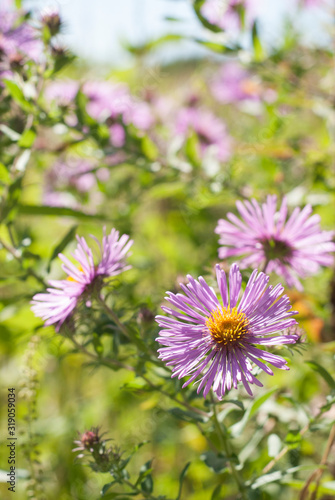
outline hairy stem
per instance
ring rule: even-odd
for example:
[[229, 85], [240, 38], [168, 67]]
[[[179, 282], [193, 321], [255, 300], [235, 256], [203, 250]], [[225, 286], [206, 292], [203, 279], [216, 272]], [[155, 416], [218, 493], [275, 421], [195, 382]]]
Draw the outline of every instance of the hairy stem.
[[215, 406], [213, 395], [212, 396], [213, 415], [214, 423], [215, 427], [217, 431], [221, 446], [226, 454], [233, 477], [240, 494], [242, 500], [247, 500], [244, 483], [237, 470], [232, 460], [231, 461], [232, 453], [232, 448], [228, 438], [223, 427], [220, 423], [218, 418], [217, 409], [216, 404]]

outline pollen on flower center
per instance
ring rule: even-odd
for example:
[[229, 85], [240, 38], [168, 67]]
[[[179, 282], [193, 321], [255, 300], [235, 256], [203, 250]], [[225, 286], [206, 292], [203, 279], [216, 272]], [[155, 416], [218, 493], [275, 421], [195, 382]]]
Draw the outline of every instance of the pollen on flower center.
[[[65, 279], [67, 279], [67, 281], [78, 282], [76, 279], [71, 276], [69, 276]], [[82, 266], [80, 265], [76, 268], [78, 268], [79, 272], [84, 273], [84, 270]]]
[[211, 313], [211, 316], [207, 319], [206, 324], [210, 332], [212, 338], [218, 346], [222, 347], [225, 346], [231, 346], [237, 344], [248, 332], [248, 326], [249, 322], [244, 313], [238, 311], [236, 307], [232, 308], [229, 307], [222, 310], [219, 308]]

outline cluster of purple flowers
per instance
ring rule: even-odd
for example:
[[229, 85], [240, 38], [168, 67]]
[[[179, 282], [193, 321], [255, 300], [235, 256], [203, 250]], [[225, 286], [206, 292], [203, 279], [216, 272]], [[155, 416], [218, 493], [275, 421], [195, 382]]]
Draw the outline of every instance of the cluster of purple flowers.
[[100, 203], [101, 199], [100, 193], [95, 189], [98, 181], [105, 182], [109, 179], [109, 171], [107, 167], [98, 167], [97, 162], [93, 160], [70, 156], [65, 161], [61, 160], [56, 161], [46, 173], [43, 197], [43, 202], [48, 206], [69, 206], [73, 208], [81, 207], [75, 197], [69, 192], [73, 189], [78, 193], [89, 196], [90, 208]]
[[[87, 111], [91, 117], [100, 123], [106, 123], [109, 129], [110, 135], [110, 141], [113, 146], [117, 148], [123, 147], [125, 143], [126, 135], [125, 127], [131, 124], [137, 129], [141, 131], [147, 131], [153, 123], [153, 116], [149, 105], [145, 102], [131, 95], [127, 86], [123, 84], [119, 84], [108, 81], [88, 81], [80, 85], [78, 81], [68, 80], [59, 80], [50, 84], [46, 90], [45, 97], [50, 102], [56, 102], [58, 106], [67, 108], [71, 111], [72, 103], [80, 89], [88, 97]], [[70, 124], [74, 124], [70, 120]]]
[[[201, 277], [195, 279], [189, 275], [187, 284], [180, 284], [182, 293], [167, 292], [167, 305], [161, 306], [165, 314], [155, 317], [160, 329], [157, 341], [160, 345], [159, 356], [167, 366], [172, 366], [172, 377], [188, 378], [183, 387], [195, 381], [205, 398], [211, 388], [220, 401], [226, 392], [242, 383], [248, 393], [252, 394], [250, 385], [262, 386], [255, 373], [256, 367], [273, 376], [269, 363], [276, 368], [287, 370], [287, 361], [263, 348], [297, 343], [299, 336], [294, 331], [296, 311], [292, 311], [290, 302], [281, 284], [269, 285], [269, 274], [274, 273], [284, 279], [288, 286], [303, 289], [299, 279], [317, 273], [321, 266], [332, 266], [333, 260], [331, 253], [335, 251], [334, 231], [321, 231], [319, 215], [312, 215], [312, 207], [295, 208], [289, 217], [286, 198], [277, 209], [277, 196], [268, 196], [266, 202], [261, 205], [255, 200], [235, 203], [240, 217], [229, 212], [225, 219], [220, 219], [215, 230], [219, 237], [219, 258], [224, 260], [231, 257], [240, 258], [239, 264], [233, 263], [227, 276], [220, 266], [216, 265], [216, 280], [219, 294]], [[72, 255], [74, 262], [59, 253], [67, 279], [49, 281], [50, 286], [45, 293], [38, 293], [33, 298], [31, 310], [48, 325], [56, 325], [57, 332], [75, 313], [82, 302], [89, 306], [109, 277], [115, 276], [130, 268], [126, 261], [132, 242], [127, 235], [121, 235], [113, 228], [107, 236], [105, 232], [101, 243], [93, 237], [99, 248], [98, 263], [94, 259], [93, 252], [83, 237], [77, 237], [77, 246]], [[76, 125], [73, 103], [79, 90], [87, 97], [87, 113], [98, 122], [108, 126], [111, 146], [122, 149], [126, 142], [127, 126], [146, 133], [158, 119], [149, 103], [133, 96], [127, 86], [107, 81], [87, 81], [82, 84], [72, 80], [54, 81], [46, 90], [45, 96], [51, 107], [55, 103], [67, 113], [67, 123]], [[172, 133], [185, 142], [192, 132], [197, 135], [201, 159], [212, 152], [220, 162], [226, 162], [232, 154], [232, 140], [223, 121], [197, 103], [190, 103], [173, 113]], [[18, 14], [6, 9], [0, 12], [0, 71], [2, 75], [11, 75], [11, 65], [16, 56], [37, 60], [41, 54], [41, 45], [32, 26], [25, 22], [17, 25]], [[236, 63], [225, 63], [211, 83], [212, 93], [219, 103], [273, 101], [277, 95], [270, 89], [264, 89], [261, 82]], [[71, 162], [58, 161], [47, 175], [48, 188], [45, 199], [48, 205], [65, 204], [57, 196], [64, 196], [62, 183], [58, 194], [55, 190], [58, 182], [63, 182], [83, 193], [91, 190], [99, 176], [105, 181], [108, 176], [108, 169], [98, 169], [96, 164], [85, 160], [75, 159]], [[241, 9], [246, 10], [246, 23], [251, 24], [255, 17], [253, 0], [207, 0], [202, 7], [202, 15], [225, 30], [241, 30]], [[53, 34], [56, 13], [46, 12], [42, 20]], [[240, 269], [254, 269], [243, 290]], [[157, 100], [156, 107], [157, 114], [166, 112]], [[305, 0], [305, 4], [317, 4], [316, 0]]]
[[12, 0], [2, 0], [0, 7], [0, 78], [11, 78], [15, 69], [30, 60], [37, 62], [42, 58], [43, 45], [38, 36], [38, 32], [28, 21], [24, 20], [26, 13], [15, 10]]
[[[334, 231], [321, 231], [319, 215], [311, 215], [312, 209], [308, 204], [303, 210], [296, 208], [289, 217], [285, 197], [278, 211], [276, 196], [268, 196], [266, 203], [260, 206], [255, 200], [236, 203], [241, 219], [230, 213], [226, 214], [229, 221], [219, 220], [216, 231], [220, 236], [219, 258], [243, 256], [239, 264], [241, 268], [255, 267], [243, 292], [241, 273], [237, 264], [231, 265], [228, 281], [224, 271], [217, 264], [216, 269], [217, 285], [220, 293], [219, 297], [201, 276], [196, 280], [188, 275], [188, 284], [179, 284], [183, 293], [168, 292], [166, 299], [170, 306], [161, 306], [167, 316], [157, 316], [156, 320], [161, 328], [157, 341], [164, 347], [159, 348], [160, 357], [167, 365], [173, 367], [172, 377], [182, 378], [189, 376], [183, 387], [194, 381], [198, 384], [197, 392], [202, 391], [205, 398], [211, 387], [220, 401], [232, 387], [237, 388], [238, 382], [242, 382], [247, 392], [252, 394], [249, 384], [262, 385], [255, 375], [252, 368], [257, 367], [269, 374], [274, 375], [267, 363], [281, 369], [288, 369], [285, 359], [260, 348], [296, 343], [300, 336], [294, 332], [295, 321], [289, 298], [283, 294], [284, 288], [281, 284], [270, 286], [268, 273], [273, 272], [284, 278], [289, 286], [302, 287], [298, 279], [316, 273], [321, 266], [330, 266], [335, 262], [331, 253], [335, 251]], [[262, 267], [264, 272], [258, 272], [257, 267]]]
[[[250, 27], [259, 13], [258, 10], [261, 5], [257, 0], [206, 0], [202, 6], [201, 13], [208, 22], [219, 27], [224, 31], [230, 34], [235, 34], [245, 27], [243, 25]], [[325, 2], [325, 0], [295, 0], [292, 4], [299, 7], [309, 8], [322, 6]]]
[[203, 156], [207, 151], [212, 151], [218, 160], [224, 162], [230, 158], [232, 149], [232, 142], [231, 138], [228, 134], [225, 125], [223, 121], [219, 119], [208, 110], [195, 107], [182, 108], [177, 115], [176, 124], [176, 134], [185, 139], [192, 131], [195, 132], [199, 140], [200, 150], [200, 155]]

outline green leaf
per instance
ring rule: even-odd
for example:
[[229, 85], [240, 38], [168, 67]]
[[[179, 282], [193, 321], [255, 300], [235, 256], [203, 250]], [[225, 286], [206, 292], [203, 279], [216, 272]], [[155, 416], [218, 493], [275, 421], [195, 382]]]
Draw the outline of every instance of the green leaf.
[[31, 152], [31, 150], [30, 149], [26, 149], [22, 151], [22, 152], [17, 158], [15, 165], [16, 170], [20, 172], [25, 172], [26, 168], [30, 158]]
[[123, 460], [122, 460], [120, 465], [120, 469], [124, 469], [128, 464], [136, 452], [144, 445], [150, 442], [148, 441], [144, 441], [139, 443], [132, 449], [132, 450], [129, 456]]
[[193, 166], [199, 166], [200, 162], [199, 149], [199, 142], [197, 134], [193, 131], [188, 137], [185, 144], [185, 152], [188, 159]]
[[36, 136], [36, 132], [32, 129], [27, 129], [22, 135], [18, 142], [18, 145], [23, 148], [31, 148], [35, 140]]
[[212, 494], [211, 499], [212, 500], [221, 500], [221, 491], [222, 485], [220, 484], [216, 486]]
[[10, 80], [4, 79], [3, 81], [8, 91], [11, 96], [20, 107], [25, 111], [29, 113], [33, 112], [34, 108], [32, 104], [28, 101], [24, 95], [23, 90], [14, 82]]
[[252, 31], [252, 39], [254, 51], [255, 60], [258, 61], [264, 59], [264, 52], [259, 38], [257, 22], [256, 20], [253, 24]]
[[0, 131], [2, 132], [13, 141], [15, 142], [19, 140], [21, 136], [21, 135], [4, 124], [0, 124]]
[[193, 422], [195, 421], [204, 423], [208, 421], [208, 418], [197, 413], [192, 411], [187, 411], [183, 410], [178, 407], [173, 408], [167, 411], [177, 418], [183, 421], [189, 422]]
[[166, 182], [155, 185], [150, 191], [150, 197], [157, 199], [161, 199], [173, 197], [180, 198], [185, 198], [185, 183], [177, 181], [175, 182]]
[[21, 195], [22, 189], [22, 183], [23, 177], [22, 175], [16, 178], [14, 182], [9, 186], [8, 191], [8, 197], [6, 205], [4, 205], [3, 210], [1, 216], [1, 221], [6, 220], [12, 221], [17, 211], [18, 201]]
[[153, 141], [146, 135], [141, 139], [141, 149], [143, 153], [149, 160], [153, 161], [157, 159], [159, 152], [157, 147]]
[[225, 400], [226, 403], [231, 403], [237, 406], [243, 411], [245, 410], [243, 402], [238, 400]]
[[105, 495], [105, 494], [108, 490], [108, 489], [117, 482], [113, 481], [111, 482], [106, 484], [102, 487], [101, 492], [101, 496]]
[[275, 472], [261, 476], [255, 480], [251, 486], [251, 489], [258, 489], [258, 488], [267, 484], [281, 480], [284, 474], [280, 471], [275, 471]]
[[152, 493], [153, 489], [153, 480], [151, 475], [152, 469], [151, 464], [152, 466], [152, 460], [150, 460], [143, 465], [140, 470], [140, 475], [135, 485], [140, 484], [142, 490], [146, 493]]
[[75, 60], [77, 56], [68, 52], [68, 50], [67, 50], [59, 55], [58, 54], [54, 60], [54, 67], [51, 74], [55, 74], [71, 63]]
[[23, 215], [46, 216], [65, 216], [74, 217], [78, 219], [86, 219], [108, 221], [109, 219], [105, 215], [99, 214], [94, 215], [85, 213], [75, 209], [59, 207], [48, 206], [36, 205], [18, 205], [18, 209], [19, 213]]
[[162, 36], [158, 38], [145, 43], [146, 44], [136, 45], [136, 46], [129, 44], [124, 44], [125, 49], [131, 53], [138, 56], [142, 56], [164, 44], [169, 42], [173, 42], [181, 40], [183, 38], [182, 35], [170, 33]]
[[48, 263], [47, 270], [48, 274], [50, 272], [51, 264], [56, 257], [57, 257], [59, 253], [61, 253], [74, 238], [78, 227], [78, 225], [73, 225], [70, 229], [61, 240], [54, 248]]
[[248, 421], [266, 401], [277, 391], [277, 387], [274, 387], [261, 395], [254, 400], [248, 408], [245, 413], [242, 419], [231, 427], [230, 431], [233, 437], [237, 437], [241, 434], [245, 427]]
[[8, 184], [10, 181], [10, 176], [8, 171], [4, 164], [0, 162], [0, 181], [1, 183]]
[[232, 54], [236, 52], [242, 48], [238, 45], [231, 45], [233, 46], [223, 45], [223, 44], [205, 40], [197, 38], [192, 39], [198, 43], [214, 52], [222, 54]]
[[301, 443], [302, 439], [302, 437], [299, 430], [290, 430], [287, 435], [285, 439], [285, 444], [291, 449], [295, 449], [299, 447]]
[[82, 92], [79, 90], [76, 96], [75, 101], [75, 102], [77, 106], [77, 116], [80, 124], [83, 124], [96, 127], [98, 126], [96, 121], [88, 114], [86, 109], [88, 101], [88, 97]]
[[210, 23], [202, 14], [201, 9], [202, 7], [205, 2], [205, 0], [195, 0], [193, 3], [193, 8], [196, 15], [199, 20], [204, 27], [215, 33], [220, 33], [223, 31], [220, 27], [215, 24]]
[[188, 470], [191, 464], [191, 462], [188, 462], [185, 466], [180, 475], [179, 480], [179, 489], [178, 494], [176, 498], [176, 500], [180, 500], [181, 496], [183, 483], [186, 476]]
[[[283, 471], [276, 471], [269, 474], [266, 474], [259, 477], [251, 484], [251, 490], [259, 489], [258, 488], [267, 484], [283, 480], [286, 476], [302, 470], [315, 470], [315, 465], [311, 464], [312, 465], [304, 465], [293, 467]], [[322, 468], [326, 468], [325, 466]]]
[[218, 454], [211, 450], [209, 450], [209, 451], [201, 455], [201, 460], [214, 472], [218, 474], [219, 473], [223, 472], [227, 467], [227, 458], [223, 454], [219, 452]]
[[323, 489], [323, 493], [335, 493], [335, 481], [327, 481], [322, 483], [321, 484], [321, 488]]
[[268, 447], [268, 453], [269, 457], [273, 457], [277, 456], [280, 450], [282, 445], [280, 437], [277, 434], [273, 433], [269, 435], [267, 443]]
[[332, 391], [334, 391], [335, 389], [335, 381], [333, 378], [325, 368], [314, 361], [310, 360], [305, 362], [315, 371], [318, 372], [321, 376], [327, 383]]
[[98, 334], [94, 333], [93, 333], [92, 337], [92, 341], [95, 352], [100, 356], [104, 355], [103, 354], [103, 349], [104, 351], [103, 345], [100, 338]]

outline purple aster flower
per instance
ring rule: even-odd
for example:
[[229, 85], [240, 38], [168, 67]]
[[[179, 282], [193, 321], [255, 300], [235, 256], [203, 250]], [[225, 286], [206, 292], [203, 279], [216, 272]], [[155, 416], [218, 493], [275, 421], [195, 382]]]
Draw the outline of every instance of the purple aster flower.
[[187, 107], [189, 108], [184, 108], [178, 113], [176, 121], [176, 133], [185, 138], [187, 137], [190, 131], [194, 131], [198, 137], [200, 145], [200, 152], [202, 156], [210, 148], [220, 161], [226, 161], [230, 158], [232, 142], [231, 138], [228, 134], [224, 123], [209, 111], [200, 109], [195, 107]]
[[160, 335], [156, 340], [165, 347], [159, 349], [159, 357], [169, 366], [173, 366], [173, 377], [183, 378], [190, 375], [183, 388], [194, 381], [199, 384], [197, 392], [202, 392], [205, 398], [211, 387], [220, 400], [232, 387], [237, 388], [238, 382], [242, 382], [247, 392], [252, 395], [249, 384], [262, 385], [252, 372], [253, 366], [257, 366], [268, 374], [274, 375], [266, 363], [269, 363], [277, 368], [287, 370], [287, 362], [279, 356], [262, 349], [263, 346], [272, 346], [295, 343], [298, 335], [278, 334], [296, 323], [292, 316], [297, 313], [291, 310], [291, 305], [287, 296], [282, 294], [284, 289], [282, 285], [268, 286], [269, 276], [256, 270], [252, 274], [240, 299], [242, 276], [236, 263], [230, 267], [228, 286], [225, 272], [216, 265], [216, 275], [220, 296], [219, 300], [212, 287], [208, 285], [202, 276], [196, 280], [189, 275], [187, 285], [180, 284], [184, 294], [168, 292], [166, 299], [173, 307], [162, 306], [163, 311], [171, 316], [157, 316], [156, 320], [161, 328]]
[[40, 59], [43, 49], [43, 44], [37, 37], [38, 33], [33, 27], [26, 22], [23, 22], [17, 26], [16, 25], [19, 18], [19, 12], [15, 11], [13, 5], [13, 1], [5, 1], [0, 8], [0, 36], [2, 51], [8, 56], [18, 52], [25, 55], [36, 62]]
[[313, 7], [317, 7], [325, 5], [325, 0], [299, 0], [299, 4], [300, 3], [302, 7], [308, 7], [306, 8]]
[[64, 80], [52, 81], [48, 86], [45, 91], [45, 96], [48, 101], [52, 101], [56, 102], [60, 106], [69, 106], [74, 100], [77, 94], [79, 89], [79, 85], [78, 81], [72, 80]]
[[329, 253], [335, 251], [335, 245], [332, 241], [335, 231], [321, 231], [320, 226], [320, 217], [316, 214], [312, 215], [312, 209], [310, 205], [306, 205], [303, 209], [295, 208], [292, 214], [287, 219], [287, 203], [285, 197], [278, 212], [277, 210], [277, 197], [268, 195], [266, 202], [260, 206], [255, 200], [242, 202], [236, 201], [237, 209], [242, 219], [231, 213], [226, 214], [229, 220], [219, 219], [215, 232], [220, 235], [219, 244], [223, 246], [219, 247], [219, 258], [224, 259], [231, 256], [244, 256], [240, 262], [241, 268], [252, 267], [263, 267], [265, 272], [269, 273], [274, 272], [284, 278], [289, 286], [294, 286], [301, 291], [303, 289], [298, 277], [305, 278], [319, 271], [320, 266], [332, 266], [333, 258]]
[[219, 27], [223, 30], [232, 31], [237, 31], [242, 28], [241, 23], [240, 10], [241, 8], [245, 9], [247, 24], [251, 24], [254, 18], [253, 8], [253, 4], [251, 0], [206, 0], [201, 9], [202, 14], [210, 23]]
[[128, 88], [124, 85], [117, 84], [109, 82], [93, 81], [84, 83], [83, 91], [89, 99], [87, 107], [88, 113], [95, 119], [99, 121], [111, 120], [115, 120], [121, 117], [125, 125], [132, 124], [141, 130], [146, 130], [152, 125], [153, 119], [149, 105], [144, 102], [138, 101], [130, 95]]
[[244, 101], [248, 100], [260, 102], [262, 100], [269, 102], [273, 102], [276, 97], [275, 91], [268, 89], [264, 89], [261, 82], [257, 78], [248, 72], [236, 62], [230, 62], [223, 65], [214, 79], [211, 85], [211, 89], [215, 98], [220, 102], [227, 103]]
[[50, 6], [45, 8], [44, 8], [41, 13], [41, 21], [49, 30], [51, 36], [54, 36], [58, 34], [61, 28], [62, 22], [60, 16], [59, 9], [54, 6]]
[[46, 293], [39, 293], [34, 296], [32, 302], [32, 309], [36, 316], [41, 317], [45, 322], [46, 326], [56, 324], [57, 331], [68, 317], [72, 314], [77, 305], [81, 299], [85, 299], [86, 303], [90, 303], [89, 298], [94, 285], [102, 286], [102, 280], [106, 278], [115, 276], [131, 268], [125, 261], [133, 241], [125, 234], [119, 237], [119, 232], [113, 228], [109, 235], [104, 234], [102, 244], [93, 236], [91, 237], [97, 242], [100, 252], [99, 263], [95, 266], [92, 249], [87, 245], [85, 238], [77, 236], [78, 245], [72, 255], [75, 260], [75, 264], [62, 254], [58, 254], [63, 263], [62, 268], [68, 276], [67, 279], [59, 280], [50, 280], [49, 283], [52, 288], [48, 288]]
[[[60, 190], [75, 188], [79, 193], [84, 193], [92, 191], [92, 189], [96, 187], [96, 175], [101, 180], [99, 177], [100, 173], [95, 161], [82, 158], [68, 157], [66, 161], [62, 160], [56, 161], [46, 173], [45, 178], [45, 192], [51, 193]], [[108, 171], [104, 170], [103, 179], [107, 180]]]

